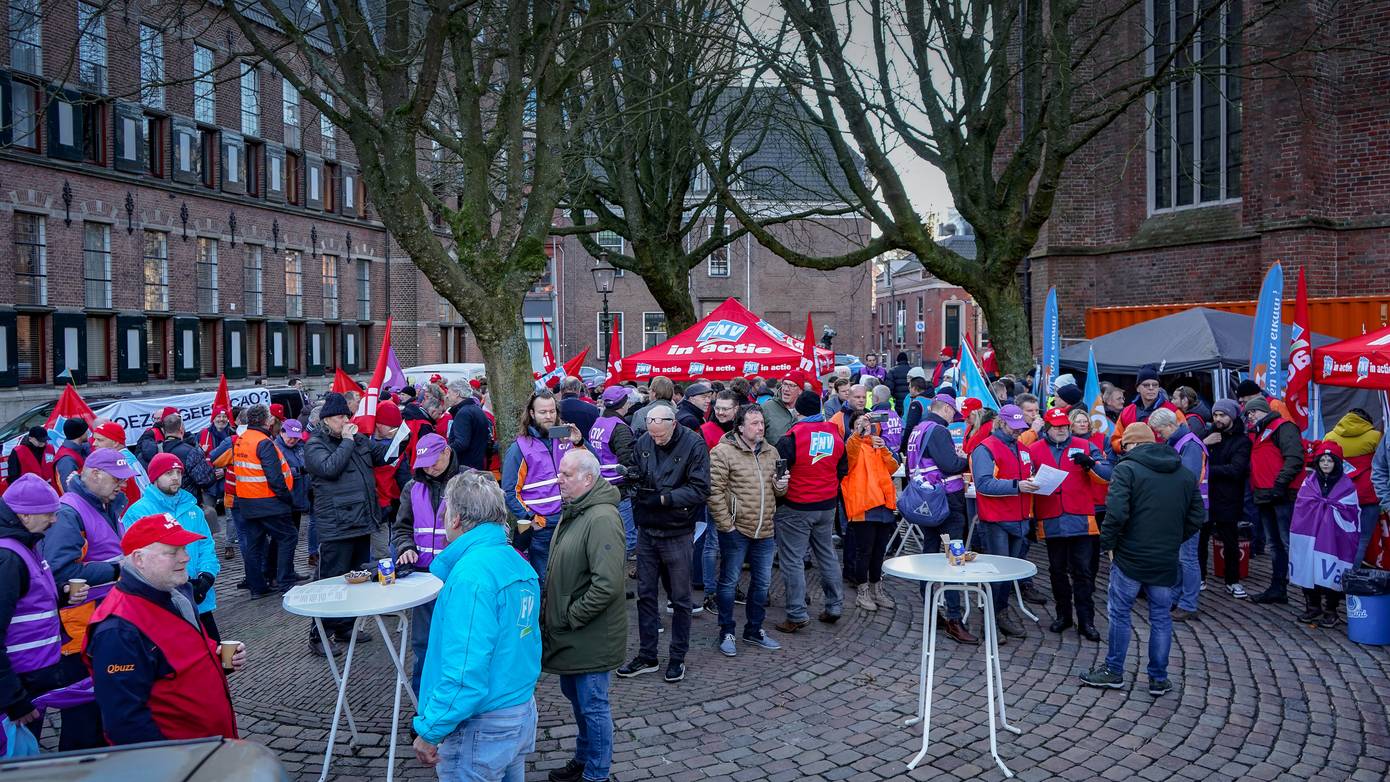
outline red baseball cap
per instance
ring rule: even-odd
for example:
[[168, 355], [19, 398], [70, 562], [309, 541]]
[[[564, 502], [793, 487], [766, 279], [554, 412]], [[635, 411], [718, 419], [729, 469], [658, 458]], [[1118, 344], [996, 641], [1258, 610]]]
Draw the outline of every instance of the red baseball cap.
[[114, 441], [123, 445], [126, 443], [126, 435], [123, 427], [113, 421], [109, 421], [102, 424], [94, 429], [95, 433]]
[[153, 514], [141, 518], [126, 530], [121, 542], [122, 551], [126, 555], [155, 543], [162, 543], [173, 546], [183, 546], [196, 541], [204, 539], [205, 536], [185, 530], [170, 514]]
[[271, 415], [278, 420], [282, 421], [286, 420], [287, 416], [283, 404], [279, 403], [272, 403], [269, 408]]
[[1053, 407], [1044, 414], [1044, 421], [1048, 426], [1066, 427], [1070, 426], [1068, 409], [1064, 407]]
[[159, 412], [157, 421], [161, 421], [165, 418], [171, 415], [178, 415], [180, 411], [176, 408], [171, 406], [166, 406]]

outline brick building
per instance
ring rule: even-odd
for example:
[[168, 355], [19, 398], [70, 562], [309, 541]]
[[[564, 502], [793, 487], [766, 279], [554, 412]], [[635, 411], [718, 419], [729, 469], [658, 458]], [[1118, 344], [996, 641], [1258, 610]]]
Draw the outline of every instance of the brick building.
[[[964, 334], [968, 334], [977, 350], [988, 336], [982, 311], [964, 289], [938, 279], [927, 272], [915, 255], [905, 254], [898, 257], [885, 257], [877, 264], [874, 286], [874, 334], [873, 351], [879, 353], [884, 362], [892, 364], [898, 352], [906, 352], [912, 365], [923, 365], [938, 361], [943, 347], [954, 348]], [[969, 259], [975, 258], [974, 229], [951, 210], [935, 223], [935, 234], [939, 243]]]
[[[1036, 339], [1048, 286], [1058, 286], [1063, 337], [1082, 337], [1086, 307], [1255, 299], [1263, 273], [1276, 260], [1282, 260], [1291, 296], [1299, 265], [1305, 267], [1310, 297], [1390, 294], [1390, 135], [1386, 131], [1390, 108], [1390, 59], [1381, 47], [1333, 47], [1283, 63], [1285, 72], [1320, 74], [1317, 80], [1276, 77], [1267, 70], [1245, 74], [1237, 69], [1259, 49], [1220, 41], [1216, 23], [1239, 31], [1239, 8], [1228, 10], [1196, 34], [1191, 55], [1220, 56], [1231, 68], [1217, 79], [1194, 78], [1171, 86], [1128, 113], [1069, 162], [1053, 214], [1025, 268]], [[1244, 33], [1247, 40], [1300, 41], [1318, 26], [1339, 42], [1383, 37], [1390, 28], [1390, 3], [1330, 4], [1307, 2], [1305, 8], [1271, 17]], [[1139, 49], [1152, 39], [1162, 49], [1185, 34], [1183, 21], [1200, 4], [1149, 0], [1134, 7], [1135, 23], [1115, 25], [1115, 45]], [[1138, 77], [1146, 59], [1133, 58], [1134, 72], [1118, 76]]]
[[116, 13], [73, 0], [10, 0], [0, 96], [4, 120], [0, 148], [0, 391], [0, 413], [53, 397], [51, 387], [66, 368], [80, 386], [113, 383], [130, 390], [163, 388], [178, 380], [331, 375], [338, 365], [351, 372], [370, 371], [388, 312], [394, 316], [393, 342], [403, 363], [477, 357], [458, 318], [399, 249], [391, 248], [363, 193], [352, 148], [271, 68], [228, 57], [247, 48], [229, 21], [189, 20], [175, 31], [143, 24], [137, 12]]

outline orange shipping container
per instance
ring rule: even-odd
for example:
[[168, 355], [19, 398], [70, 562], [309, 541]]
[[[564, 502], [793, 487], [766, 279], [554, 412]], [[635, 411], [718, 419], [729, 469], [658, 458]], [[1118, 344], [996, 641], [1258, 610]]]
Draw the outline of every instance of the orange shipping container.
[[[1314, 332], [1341, 339], [1357, 336], [1381, 328], [1390, 323], [1390, 296], [1365, 296], [1359, 297], [1311, 298], [1308, 302], [1311, 325]], [[1086, 338], [1091, 339], [1139, 323], [1195, 307], [1204, 307], [1254, 316], [1257, 306], [1256, 300], [1089, 308], [1086, 312]], [[1291, 322], [1294, 310], [1294, 299], [1286, 299], [1282, 310], [1284, 322]]]

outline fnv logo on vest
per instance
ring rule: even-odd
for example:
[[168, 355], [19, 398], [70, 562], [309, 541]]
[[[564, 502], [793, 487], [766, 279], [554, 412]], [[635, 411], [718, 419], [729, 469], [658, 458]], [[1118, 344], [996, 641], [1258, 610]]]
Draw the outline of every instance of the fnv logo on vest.
[[810, 434], [809, 443], [809, 454], [812, 464], [816, 463], [820, 460], [833, 454], [834, 448], [834, 436], [828, 432], [814, 432]]
[[727, 320], [719, 320], [707, 324], [702, 330], [696, 341], [702, 344], [706, 342], [717, 342], [721, 341], [734, 342], [741, 338], [747, 327], [742, 324]]

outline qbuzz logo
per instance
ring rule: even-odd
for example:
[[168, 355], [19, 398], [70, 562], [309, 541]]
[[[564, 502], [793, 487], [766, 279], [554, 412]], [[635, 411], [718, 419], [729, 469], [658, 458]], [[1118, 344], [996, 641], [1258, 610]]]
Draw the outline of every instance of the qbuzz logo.
[[720, 320], [706, 324], [697, 338], [698, 343], [727, 341], [732, 343], [742, 337], [747, 327], [742, 324], [727, 320]]
[[833, 455], [834, 447], [834, 436], [827, 432], [813, 432], [809, 439], [809, 455], [812, 465], [822, 459]]

